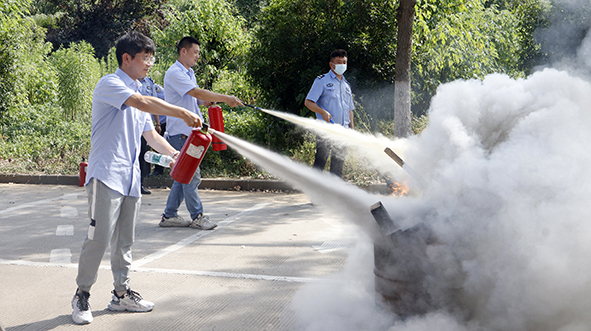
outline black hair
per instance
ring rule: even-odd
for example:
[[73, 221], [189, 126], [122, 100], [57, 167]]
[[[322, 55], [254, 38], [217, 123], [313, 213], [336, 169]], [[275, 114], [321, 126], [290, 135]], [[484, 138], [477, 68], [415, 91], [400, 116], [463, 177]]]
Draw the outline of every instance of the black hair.
[[193, 37], [188, 36], [184, 37], [178, 42], [176, 46], [177, 50], [177, 54], [180, 54], [181, 49], [184, 48], [188, 49], [192, 47], [193, 44], [201, 45], [199, 41], [195, 38]]
[[135, 55], [144, 51], [150, 54], [154, 54], [155, 50], [155, 45], [153, 41], [148, 37], [139, 32], [135, 31], [132, 31], [119, 38], [116, 44], [116, 57], [120, 68], [123, 62], [122, 56], [126, 53], [130, 55], [133, 59]]
[[342, 49], [338, 49], [333, 51], [332, 51], [330, 55], [330, 61], [331, 63], [334, 58], [343, 57], [348, 57], [346, 51]]

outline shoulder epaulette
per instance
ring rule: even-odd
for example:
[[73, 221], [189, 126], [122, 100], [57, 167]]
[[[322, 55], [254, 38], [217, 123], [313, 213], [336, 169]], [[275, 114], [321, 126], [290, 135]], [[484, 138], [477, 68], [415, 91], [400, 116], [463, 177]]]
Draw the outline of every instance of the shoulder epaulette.
[[317, 79], [320, 79], [324, 77], [326, 75], [324, 74], [317, 76]]

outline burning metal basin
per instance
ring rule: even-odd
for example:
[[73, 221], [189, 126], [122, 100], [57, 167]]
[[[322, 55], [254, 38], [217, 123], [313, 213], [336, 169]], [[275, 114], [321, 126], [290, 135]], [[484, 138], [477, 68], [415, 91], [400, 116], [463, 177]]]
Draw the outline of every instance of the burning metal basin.
[[422, 223], [405, 230], [401, 229], [391, 218], [381, 202], [371, 205], [371, 212], [378, 225], [383, 236], [374, 242], [374, 262], [375, 288], [378, 300], [383, 306], [399, 316], [406, 316], [422, 314], [432, 310], [433, 306], [425, 285], [425, 278], [429, 271], [429, 265], [426, 254], [427, 246], [434, 242], [429, 229]]

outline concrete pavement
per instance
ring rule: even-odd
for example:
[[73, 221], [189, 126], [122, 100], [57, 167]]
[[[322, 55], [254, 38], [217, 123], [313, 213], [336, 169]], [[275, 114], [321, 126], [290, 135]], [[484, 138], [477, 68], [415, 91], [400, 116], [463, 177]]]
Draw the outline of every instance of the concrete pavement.
[[[144, 196], [137, 226], [131, 287], [146, 299], [156, 303], [155, 310], [149, 313], [114, 313], [106, 309], [112, 287], [112, 276], [109, 269], [109, 251], [105, 254], [97, 282], [91, 292], [90, 302], [95, 320], [91, 325], [79, 326], [72, 324], [70, 302], [76, 288], [75, 281], [79, 252], [88, 227], [86, 190], [74, 185], [44, 185], [0, 184], [0, 321], [7, 331], [27, 330], [298, 330], [301, 318], [291, 306], [294, 297], [305, 284], [316, 283], [338, 284], [342, 280], [336, 275], [344, 269], [348, 254], [356, 245], [357, 231], [354, 227], [326, 214], [300, 193], [282, 193], [200, 190], [206, 214], [219, 223], [218, 229], [205, 231], [188, 228], [159, 228], [158, 222], [167, 198], [168, 189], [151, 189], [152, 194]], [[190, 218], [183, 204], [180, 213], [182, 217]]]

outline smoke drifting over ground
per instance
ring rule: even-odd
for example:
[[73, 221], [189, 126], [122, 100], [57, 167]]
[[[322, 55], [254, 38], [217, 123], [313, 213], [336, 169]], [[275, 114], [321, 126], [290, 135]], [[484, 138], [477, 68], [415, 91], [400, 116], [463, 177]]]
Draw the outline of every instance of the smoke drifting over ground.
[[[434, 233], [438, 244], [428, 246], [427, 257], [430, 267], [423, 284], [433, 303], [433, 310], [426, 314], [401, 320], [374, 307], [372, 243], [364, 240], [355, 249], [343, 278], [347, 280], [347, 286], [309, 285], [295, 298], [294, 307], [303, 316], [302, 329], [313, 330], [341, 329], [390, 330], [586, 330], [591, 328], [591, 225], [591, 155], [588, 145], [591, 139], [591, 84], [561, 71], [548, 69], [534, 74], [527, 79], [515, 80], [503, 75], [490, 75], [483, 80], [457, 81], [441, 86], [432, 102], [429, 125], [420, 136], [398, 141], [351, 132], [316, 121], [302, 120], [299, 124], [353, 147], [351, 153], [359, 153], [368, 160], [368, 167], [391, 170], [395, 176], [405, 176], [401, 169], [383, 153], [384, 146], [389, 146], [426, 179], [429, 185], [419, 196], [400, 198], [374, 196], [346, 184], [332, 176], [320, 173], [275, 154], [222, 134], [224, 141], [271, 172], [285, 179], [308, 194], [314, 203], [324, 206], [357, 224], [373, 239], [377, 234], [377, 227], [369, 212], [369, 205], [381, 200], [392, 217], [405, 228], [423, 221]], [[316, 304], [320, 294], [322, 304]]]

